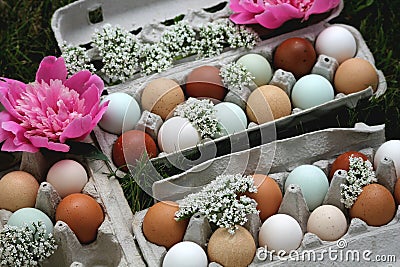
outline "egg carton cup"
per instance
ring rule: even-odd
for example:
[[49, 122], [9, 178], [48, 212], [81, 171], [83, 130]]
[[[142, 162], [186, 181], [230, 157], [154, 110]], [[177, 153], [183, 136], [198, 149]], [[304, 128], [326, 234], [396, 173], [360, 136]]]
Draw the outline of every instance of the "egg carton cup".
[[[243, 131], [230, 135], [211, 140], [206, 140], [197, 146], [168, 154], [160, 154], [157, 158], [150, 160], [156, 164], [170, 166], [172, 162], [178, 162], [191, 153], [195, 153], [199, 149], [206, 151], [212, 151], [217, 146], [222, 146], [234, 142], [231, 152], [235, 152], [241, 144], [245, 144], [254, 139], [262, 133], [273, 130], [277, 131], [312, 121], [316, 121], [321, 117], [345, 107], [355, 108], [360, 100], [383, 95], [387, 87], [385, 78], [381, 70], [376, 70], [379, 77], [378, 89], [374, 92], [370, 86], [362, 91], [346, 95], [342, 94], [337, 94], [334, 99], [323, 104], [303, 110], [296, 108], [292, 110], [292, 114], [260, 125], [254, 124]], [[325, 22], [322, 22], [305, 28], [263, 41], [258, 46], [251, 50], [241, 49], [233, 51], [228, 51], [217, 57], [190, 62], [177, 66], [162, 73], [151, 75], [108, 88], [108, 92], [124, 92], [134, 96], [139, 103], [142, 92], [147, 84], [154, 79], [163, 77], [172, 79], [184, 85], [186, 77], [193, 68], [207, 65], [219, 67], [225, 64], [235, 61], [240, 57], [250, 52], [258, 53], [264, 56], [271, 62], [274, 49], [284, 40], [293, 37], [303, 37], [313, 42], [321, 31], [332, 25]], [[375, 67], [374, 59], [360, 33], [351, 26], [340, 24], [351, 32], [355, 37], [358, 49], [356, 56], [367, 60]], [[97, 126], [94, 131], [100, 147], [111, 160], [112, 146], [118, 136], [104, 131]], [[312, 71], [328, 78], [332, 78], [334, 70], [336, 70], [334, 59], [322, 55]], [[294, 83], [287, 78], [288, 74], [281, 70], [276, 70], [270, 84], [278, 85], [289, 94]], [[154, 117], [155, 114], [149, 113], [154, 116], [146, 123], [136, 125], [138, 129], [143, 129], [155, 138], [162, 123], [161, 118]], [[230, 91], [227, 98], [231, 97], [230, 101], [243, 106], [243, 97], [248, 97], [249, 92], [240, 93]], [[209, 159], [214, 153], [208, 153], [208, 158], [202, 155], [202, 161]], [[143, 113], [144, 117], [148, 119], [148, 114]], [[328, 58], [329, 64], [324, 60]]]
[[[140, 256], [136, 248], [132, 235], [127, 227], [125, 222], [121, 223], [122, 211], [126, 214], [132, 213], [125, 202], [126, 210], [121, 210], [119, 203], [122, 200], [115, 201], [113, 191], [115, 188], [104, 173], [106, 168], [103, 161], [90, 161], [72, 155], [65, 158], [73, 159], [79, 161], [85, 168], [88, 174], [89, 180], [81, 192], [93, 197], [101, 206], [104, 212], [105, 216], [103, 223], [99, 227], [96, 240], [89, 244], [81, 244], [74, 233], [64, 221], [55, 221], [55, 212], [61, 198], [51, 184], [45, 181], [46, 174], [49, 168], [56, 162], [64, 157], [55, 157], [49, 158], [44, 156], [40, 153], [23, 153], [21, 163], [19, 169], [30, 173], [37, 178], [40, 185], [37, 195], [35, 207], [48, 215], [51, 220], [55, 223], [53, 232], [58, 247], [54, 254], [43, 262], [43, 266], [134, 266], [144, 266]], [[0, 230], [4, 227], [12, 213], [8, 210], [0, 209]], [[126, 247], [130, 246], [130, 253], [125, 255], [122, 245]]]
[[[266, 173], [277, 182], [282, 190], [286, 179], [292, 169], [300, 165], [311, 164], [318, 167], [328, 175], [331, 165], [338, 155], [351, 150], [361, 151], [372, 161], [376, 150], [385, 140], [383, 125], [373, 126], [357, 123], [353, 129], [328, 129], [302, 135], [284, 140], [275, 141], [276, 147], [271, 142], [252, 149], [220, 157], [212, 160], [212, 164], [205, 162], [183, 173], [155, 183], [153, 187], [155, 196], [159, 199], [180, 201], [188, 194], [198, 192], [201, 188], [198, 183], [206, 184], [219, 175], [240, 173], [245, 174]], [[371, 259], [376, 255], [382, 255], [399, 258], [400, 254], [395, 241], [400, 235], [400, 213], [399, 208], [392, 221], [381, 227], [368, 226], [365, 222], [357, 218], [349, 220], [349, 226], [346, 234], [337, 241], [323, 241], [317, 236], [306, 231], [306, 225], [310, 212], [298, 185], [289, 185], [281, 203], [278, 213], [289, 214], [297, 220], [305, 234], [300, 246], [296, 251], [301, 255], [312, 258], [297, 261], [290, 257], [266, 256], [264, 248], [258, 248], [256, 256], [250, 266], [309, 266], [311, 262], [332, 266], [358, 266], [362, 261], [365, 266], [364, 254]], [[167, 251], [165, 247], [156, 245], [148, 241], [143, 234], [142, 225], [147, 209], [136, 213], [133, 222], [133, 231], [144, 258], [148, 266], [160, 266]], [[196, 214], [190, 220], [184, 237], [184, 241], [191, 241], [195, 242], [204, 248], [212, 233], [209, 223], [203, 216]], [[337, 170], [334, 175], [323, 203], [333, 205], [342, 210], [347, 215], [347, 211], [340, 201], [340, 184], [347, 174], [345, 170]], [[376, 171], [378, 182], [392, 192], [397, 178], [393, 161], [389, 159], [382, 159]], [[261, 226], [261, 222], [258, 216], [249, 216], [246, 226], [258, 244], [258, 231]], [[258, 158], [270, 157], [276, 148], [275, 156], [269, 168], [254, 168], [260, 164], [254, 161]], [[245, 160], [249, 161], [245, 170], [236, 168], [237, 163]], [[169, 192], [171, 184], [179, 184], [183, 190], [177, 194], [175, 189]], [[337, 254], [337, 259], [328, 257], [327, 250]], [[208, 266], [219, 266], [216, 262]], [[360, 258], [350, 258], [356, 254]]]

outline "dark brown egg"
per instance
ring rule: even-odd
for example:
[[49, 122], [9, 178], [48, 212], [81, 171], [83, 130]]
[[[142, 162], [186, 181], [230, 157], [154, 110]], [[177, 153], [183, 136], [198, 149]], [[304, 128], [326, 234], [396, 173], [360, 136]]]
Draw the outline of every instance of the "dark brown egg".
[[227, 92], [223, 85], [221, 76], [219, 74], [220, 70], [216, 67], [212, 66], [201, 66], [191, 71], [188, 75], [186, 81], [186, 87], [185, 92], [188, 97], [202, 97], [213, 98], [219, 100], [223, 100]]
[[122, 167], [122, 170], [128, 171], [126, 165], [135, 166], [139, 160], [143, 157], [146, 151], [148, 158], [152, 158], [158, 155], [158, 150], [155, 142], [150, 135], [142, 131], [138, 130], [131, 130], [122, 134], [116, 141], [113, 146], [112, 152], [112, 156], [114, 164], [118, 167]]
[[368, 157], [362, 153], [355, 151], [349, 151], [342, 154], [336, 158], [331, 167], [331, 168], [328, 179], [331, 180], [335, 172], [339, 169], [347, 171], [349, 170], [349, 157], [353, 155], [353, 157], [361, 157], [364, 161], [368, 160]]
[[304, 38], [294, 37], [295, 38], [290, 38], [284, 41], [276, 48], [273, 61], [275, 69], [282, 69], [286, 71], [292, 72], [297, 79], [305, 75], [310, 73], [313, 67], [316, 62], [316, 53], [314, 48], [310, 41]]
[[398, 205], [400, 205], [400, 179], [397, 179], [397, 181], [395, 185], [394, 194], [397, 206]]

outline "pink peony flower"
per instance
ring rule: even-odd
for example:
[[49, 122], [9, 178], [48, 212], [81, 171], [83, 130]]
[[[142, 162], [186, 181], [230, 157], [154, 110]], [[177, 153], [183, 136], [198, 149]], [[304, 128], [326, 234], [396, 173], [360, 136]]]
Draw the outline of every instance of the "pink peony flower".
[[68, 152], [70, 148], [65, 142], [69, 140], [82, 141], [89, 134], [99, 121], [107, 108], [108, 103], [100, 104], [100, 97], [104, 87], [104, 83], [97, 75], [93, 75], [88, 71], [80, 71], [67, 79], [67, 70], [63, 58], [48, 56], [43, 59], [36, 74], [36, 82], [25, 84], [16, 80], [1, 78], [0, 83], [0, 101], [6, 109], [0, 113], [0, 142], [4, 142], [1, 150], [8, 151], [19, 151], [36, 152], [41, 148], [64, 152]]
[[229, 17], [235, 24], [259, 24], [268, 29], [275, 29], [279, 27], [284, 23], [292, 19], [302, 19], [307, 20], [310, 15], [324, 13], [336, 7], [340, 4], [340, 0], [261, 0], [231, 0], [230, 5], [231, 11], [236, 12]]

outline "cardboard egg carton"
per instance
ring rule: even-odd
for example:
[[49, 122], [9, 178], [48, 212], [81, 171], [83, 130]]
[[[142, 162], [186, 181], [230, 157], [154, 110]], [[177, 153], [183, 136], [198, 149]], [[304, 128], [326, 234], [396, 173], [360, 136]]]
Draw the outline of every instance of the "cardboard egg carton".
[[[275, 180], [282, 190], [286, 179], [292, 169], [300, 165], [307, 164], [312, 164], [320, 168], [328, 175], [332, 163], [339, 155], [350, 150], [361, 151], [372, 161], [376, 149], [385, 141], [383, 125], [369, 127], [364, 124], [359, 123], [352, 129], [328, 129], [302, 135], [284, 140], [280, 140], [247, 150], [220, 157], [201, 164], [185, 172], [155, 183], [153, 187], [153, 196], [158, 200], [173, 200], [178, 202], [188, 194], [198, 192], [206, 184], [219, 175], [224, 174], [242, 174], [265, 173]], [[250, 266], [308, 266], [312, 263], [336, 266], [354, 266], [361, 262], [366, 264], [368, 259], [375, 260], [375, 256], [386, 257], [387, 261], [393, 261], [400, 256], [396, 241], [400, 235], [400, 213], [398, 209], [394, 219], [386, 225], [379, 227], [368, 226], [365, 222], [357, 218], [350, 220], [347, 232], [339, 241], [330, 242], [321, 240], [314, 234], [306, 233], [306, 225], [310, 213], [303, 197], [299, 186], [291, 185], [284, 196], [278, 213], [289, 214], [297, 220], [305, 234], [300, 246], [296, 251], [301, 255], [314, 258], [295, 261], [287, 256], [281, 257], [265, 255], [265, 248], [258, 248], [256, 256]], [[133, 231], [146, 262], [150, 266], [161, 266], [163, 258], [167, 251], [164, 247], [158, 246], [147, 241], [142, 232], [142, 223], [147, 210], [135, 213], [133, 224]], [[206, 219], [199, 215], [191, 217], [184, 239], [195, 242], [204, 247], [211, 234], [211, 229]], [[383, 159], [376, 171], [378, 182], [393, 192], [397, 177], [392, 159]], [[324, 200], [323, 204], [335, 205], [347, 214], [345, 207], [340, 201], [340, 183], [345, 177], [345, 171], [339, 169], [334, 176]], [[257, 241], [258, 232], [261, 222], [258, 217], [250, 216], [246, 227]], [[342, 258], [330, 258], [326, 251], [331, 251]], [[215, 263], [210, 263], [210, 266], [220, 266]], [[272, 157], [271, 161], [265, 162]]]
[[[126, 211], [122, 211], [119, 204], [122, 200], [114, 201], [109, 199], [115, 198], [112, 194], [114, 188], [112, 182], [109, 182], [107, 176], [102, 174], [105, 172], [104, 162], [96, 161], [89, 162], [81, 157], [70, 156], [66, 157], [79, 161], [85, 168], [88, 174], [89, 180], [82, 192], [91, 196], [100, 204], [104, 212], [105, 216], [103, 223], [99, 227], [96, 240], [89, 244], [81, 244], [74, 233], [67, 224], [61, 221], [55, 222], [55, 211], [61, 199], [56, 191], [51, 184], [47, 183], [45, 179], [48, 169], [56, 162], [64, 158], [62, 157], [45, 157], [40, 153], [23, 153], [21, 163], [19, 169], [30, 173], [37, 178], [40, 185], [37, 195], [35, 208], [39, 209], [48, 215], [51, 220], [55, 223], [53, 232], [58, 247], [55, 253], [44, 262], [42, 266], [131, 266], [135, 262], [139, 266], [143, 266], [141, 258], [135, 246], [132, 234], [130, 233], [129, 228], [125, 230], [127, 223], [121, 221], [121, 211], [127, 214], [132, 213], [125, 202]], [[12, 212], [2, 209], [0, 212], [0, 229], [2, 229], [12, 214]], [[130, 253], [126, 255], [121, 247], [122, 243], [126, 247], [130, 246]]]
[[[379, 77], [379, 85], [375, 94], [370, 87], [362, 91], [348, 95], [337, 94], [334, 99], [318, 106], [303, 110], [296, 108], [292, 110], [292, 114], [260, 125], [253, 124], [245, 130], [234, 134], [203, 142], [195, 148], [190, 148], [170, 154], [161, 154], [156, 158], [151, 160], [156, 164], [164, 164], [169, 167], [172, 162], [178, 162], [183, 159], [185, 155], [198, 152], [198, 150], [211, 151], [216, 147], [222, 147], [231, 144], [232, 152], [239, 151], [241, 145], [248, 143], [248, 139], [255, 140], [261, 134], [275, 128], [277, 132], [300, 124], [318, 120], [322, 115], [335, 112], [344, 107], [354, 108], [361, 99], [368, 99], [374, 95], [378, 97], [384, 94], [386, 87], [385, 77], [381, 71], [377, 70]], [[190, 62], [175, 67], [162, 73], [148, 76], [108, 88], [108, 92], [124, 92], [134, 96], [139, 103], [142, 91], [149, 82], [157, 78], [165, 77], [176, 80], [180, 84], [184, 84], [186, 77], [190, 71], [197, 67], [208, 65], [219, 67], [225, 64], [235, 61], [241, 56], [250, 52], [262, 54], [271, 62], [274, 49], [285, 39], [297, 36], [306, 38], [314, 42], [318, 34], [330, 24], [320, 23], [300, 30], [266, 40], [250, 51], [243, 49], [228, 51], [219, 56], [212, 58]], [[104, 131], [100, 128], [96, 128], [95, 133], [100, 146], [104, 153], [111, 159], [112, 146], [118, 136]], [[358, 49], [356, 57], [364, 58], [374, 65], [374, 60], [372, 55], [359, 32], [353, 26], [341, 25], [350, 31], [356, 37]], [[137, 128], [144, 129], [155, 138], [163, 121], [152, 114], [143, 113], [144, 123], [139, 123]], [[321, 55], [319, 60], [315, 66], [313, 72], [320, 74], [332, 80], [333, 73], [336, 69], [335, 62], [331, 60], [331, 64], [324, 64], [326, 56]], [[289, 94], [294, 83], [288, 83], [287, 74], [281, 70], [276, 70], [270, 84], [278, 85]], [[226, 98], [245, 109], [245, 100], [251, 92], [234, 92], [230, 91]], [[202, 157], [203, 161], [210, 159], [215, 154], [209, 153], [209, 157]]]

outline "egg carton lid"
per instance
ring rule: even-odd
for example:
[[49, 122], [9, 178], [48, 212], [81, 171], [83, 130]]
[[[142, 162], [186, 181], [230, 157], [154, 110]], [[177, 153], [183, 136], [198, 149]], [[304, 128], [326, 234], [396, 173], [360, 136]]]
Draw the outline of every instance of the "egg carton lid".
[[[210, 8], [219, 6], [223, 11], [225, 17], [231, 12], [228, 8], [229, 4], [229, 0], [205, 0], [201, 1], [179, 0], [150, 0], [146, 1], [136, 0], [79, 0], [56, 10], [52, 16], [51, 25], [54, 34], [59, 47], [61, 48], [64, 42], [75, 45], [84, 45], [90, 43], [91, 37], [95, 30], [100, 28], [106, 24], [118, 25], [130, 31], [138, 30], [149, 24], [159, 24], [164, 21], [173, 19], [177, 16], [182, 15], [186, 15], [193, 11], [205, 11]], [[340, 5], [332, 11], [328, 17], [323, 20], [328, 21], [338, 16], [343, 8], [343, 0], [341, 1]]]

